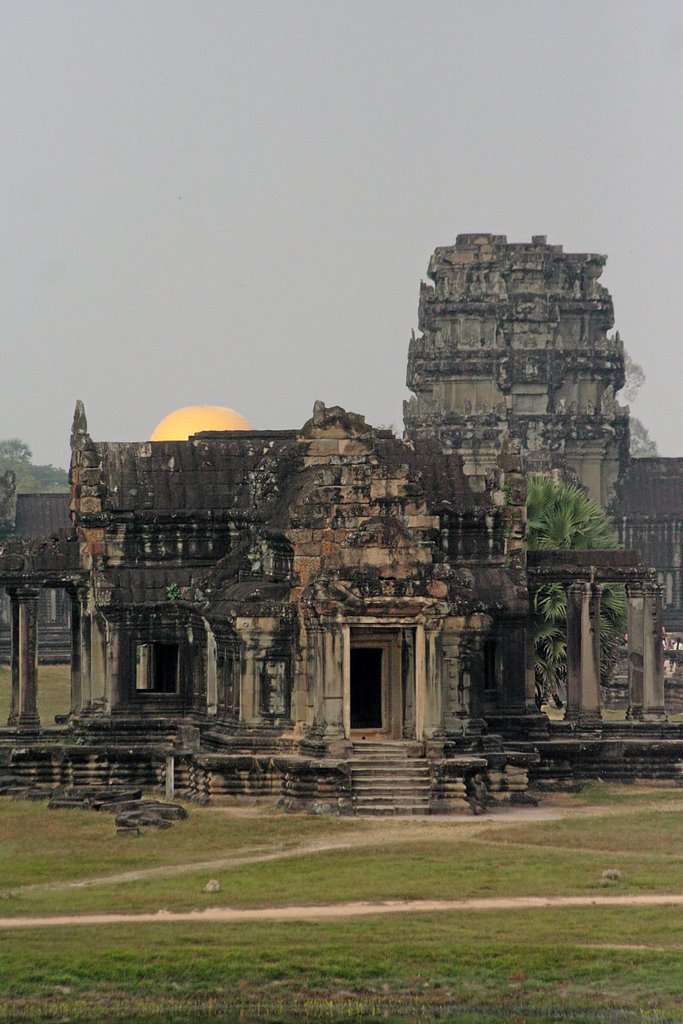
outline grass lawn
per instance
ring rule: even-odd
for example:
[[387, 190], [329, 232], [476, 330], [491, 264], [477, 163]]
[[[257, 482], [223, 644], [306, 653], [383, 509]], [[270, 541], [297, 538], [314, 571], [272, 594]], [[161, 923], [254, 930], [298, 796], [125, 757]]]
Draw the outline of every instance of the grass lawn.
[[[498, 913], [421, 915], [350, 922], [254, 925], [235, 928], [179, 925], [44, 931], [31, 935], [28, 945], [20, 932], [0, 937], [0, 989], [12, 1020], [252, 1020], [432, 1019], [499, 1020], [553, 1019], [572, 1020], [681, 1020], [675, 1015], [683, 997], [680, 944], [683, 940], [683, 915], [673, 923], [650, 911], [536, 913], [513, 916]], [[635, 941], [656, 943], [656, 949], [623, 950], [609, 947]]]
[[[683, 1019], [683, 908], [589, 907], [581, 909], [415, 914], [315, 922], [167, 923], [0, 930], [0, 1021], [135, 1021], [444, 1020], [675, 1021]], [[561, 797], [561, 820], [441, 819], [347, 821], [215, 808], [190, 808], [190, 818], [164, 833], [149, 832], [136, 839], [116, 839], [111, 818], [79, 811], [48, 812], [44, 804], [0, 802], [0, 916], [66, 913], [337, 903], [345, 901], [509, 895], [683, 893], [683, 794], [678, 790], [593, 785], [575, 797]], [[195, 870], [197, 862], [259, 852], [290, 853], [295, 845], [347, 842], [351, 847], [246, 864]], [[160, 867], [169, 873], [130, 881], [68, 888], [67, 881]], [[618, 866], [623, 879], [608, 889], [600, 882], [603, 869]], [[217, 894], [202, 891], [211, 876], [222, 884]]]

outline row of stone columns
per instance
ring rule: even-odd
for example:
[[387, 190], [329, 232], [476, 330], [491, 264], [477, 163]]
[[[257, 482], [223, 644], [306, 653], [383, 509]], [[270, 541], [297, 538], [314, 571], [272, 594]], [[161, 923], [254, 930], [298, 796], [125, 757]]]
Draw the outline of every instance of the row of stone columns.
[[[661, 587], [646, 581], [627, 582], [628, 622], [627, 630], [629, 697], [627, 717], [634, 720], [654, 721], [666, 719], [664, 691], [662, 636], [662, 608]], [[600, 677], [600, 609], [603, 584], [583, 580], [567, 586], [567, 706], [565, 718], [582, 727], [599, 727], [601, 720]]]
[[[38, 732], [41, 724], [38, 709], [38, 605], [40, 587], [15, 587], [6, 589], [10, 599], [11, 633], [11, 692], [8, 725], [28, 734]], [[103, 672], [96, 669], [93, 678], [93, 629], [92, 616], [88, 611], [85, 591], [71, 593], [71, 705], [74, 712], [86, 710], [104, 695], [104, 683], [96, 685]], [[118, 654], [118, 644], [109, 644], [110, 661]]]

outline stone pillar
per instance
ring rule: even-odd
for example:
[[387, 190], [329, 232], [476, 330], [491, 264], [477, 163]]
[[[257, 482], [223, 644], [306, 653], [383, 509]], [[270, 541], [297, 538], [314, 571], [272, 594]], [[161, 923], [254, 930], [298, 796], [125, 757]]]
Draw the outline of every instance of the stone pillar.
[[444, 736], [444, 714], [442, 676], [440, 671], [441, 665], [441, 638], [438, 627], [426, 628], [425, 635], [426, 669], [425, 678], [423, 724], [423, 738], [430, 739]]
[[568, 698], [565, 718], [576, 723], [578, 728], [599, 728], [601, 724], [600, 699], [600, 610], [601, 586], [593, 583], [583, 582], [569, 585], [567, 593], [567, 684]]
[[642, 583], [638, 581], [626, 584], [628, 614], [627, 627], [628, 674], [628, 684], [629, 688], [627, 718], [637, 720], [642, 719], [643, 711], [643, 677], [644, 655], [644, 596]]
[[324, 709], [323, 713], [326, 724], [325, 732], [327, 736], [344, 736], [344, 702], [343, 681], [344, 638], [341, 624], [329, 622], [323, 636], [323, 677]]
[[8, 593], [10, 601], [10, 627], [11, 649], [11, 683], [10, 706], [8, 721], [8, 726], [16, 726], [19, 714], [19, 605], [16, 592], [10, 589]]
[[86, 591], [80, 590], [77, 595], [79, 610], [79, 636], [78, 640], [80, 651], [80, 703], [79, 712], [90, 709], [92, 704], [92, 693], [91, 664], [92, 660], [91, 647], [91, 615], [88, 609]]
[[462, 681], [459, 641], [457, 634], [450, 632], [445, 634], [442, 640], [442, 657], [444, 720], [446, 735], [461, 735], [464, 729], [464, 722], [467, 716], [464, 705], [464, 688], [460, 685]]
[[415, 640], [415, 738], [419, 741], [423, 740], [425, 708], [426, 668], [426, 642], [424, 625], [418, 623], [416, 627]]
[[208, 715], [217, 716], [218, 710], [218, 680], [217, 657], [217, 645], [215, 636], [212, 629], [207, 624], [206, 631], [206, 690], [207, 694], [206, 709]]
[[95, 610], [90, 616], [90, 700], [93, 711], [102, 712], [106, 703], [107, 683], [106, 648], [107, 644], [106, 625]]
[[106, 632], [106, 661], [105, 668], [107, 700], [110, 712], [117, 709], [121, 703], [122, 644], [120, 625], [107, 625]]
[[343, 704], [343, 731], [345, 739], [350, 739], [351, 721], [351, 653], [350, 626], [345, 624], [342, 628], [343, 643], [342, 662]]
[[466, 728], [466, 736], [480, 736], [486, 731], [485, 710], [485, 669], [483, 643], [483, 635], [478, 631], [469, 633], [463, 639], [461, 646], [464, 664], [464, 674], [463, 681], [465, 688], [465, 702], [469, 712], [469, 718]]
[[17, 724], [19, 730], [25, 732], [37, 732], [40, 728], [40, 721], [37, 706], [37, 678], [38, 656], [37, 621], [39, 589], [26, 589], [16, 591], [18, 607], [18, 676], [19, 702]]
[[78, 714], [82, 706], [82, 681], [81, 677], [82, 667], [81, 636], [81, 609], [77, 594], [70, 592], [71, 612], [70, 618], [71, 640], [71, 714]]
[[245, 618], [237, 620], [237, 628], [242, 634], [243, 640], [242, 657], [239, 675], [239, 722], [245, 724], [256, 724], [259, 720], [258, 705], [259, 675], [256, 654], [259, 648], [258, 639], [254, 632], [253, 623]]
[[662, 609], [662, 587], [652, 583], [646, 583], [643, 589], [644, 595], [643, 679], [643, 708], [642, 717], [646, 720], [662, 721], [666, 719], [664, 684]]

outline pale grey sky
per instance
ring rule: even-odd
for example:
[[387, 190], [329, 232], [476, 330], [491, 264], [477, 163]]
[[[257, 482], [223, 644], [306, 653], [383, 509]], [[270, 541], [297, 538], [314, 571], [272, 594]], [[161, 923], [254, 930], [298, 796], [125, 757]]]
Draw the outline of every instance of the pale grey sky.
[[571, 251], [595, 251], [610, 256], [603, 279], [614, 295], [617, 329], [649, 378], [633, 411], [648, 425], [663, 454], [683, 454], [681, 296], [683, 277], [683, 7], [678, 0], [421, 0], [272, 0], [236, 2], [157, 0], [0, 0], [0, 101], [3, 250], [0, 274], [3, 362], [0, 437], [20, 436], [32, 446], [36, 460], [66, 465], [74, 400], [84, 399], [93, 437], [105, 440], [146, 439], [160, 417], [181, 404], [232, 405], [259, 427], [297, 427], [309, 416], [316, 397], [364, 413], [369, 421], [400, 427], [408, 339], [417, 322], [418, 287], [433, 248], [471, 230], [503, 233], [516, 242], [540, 233]]

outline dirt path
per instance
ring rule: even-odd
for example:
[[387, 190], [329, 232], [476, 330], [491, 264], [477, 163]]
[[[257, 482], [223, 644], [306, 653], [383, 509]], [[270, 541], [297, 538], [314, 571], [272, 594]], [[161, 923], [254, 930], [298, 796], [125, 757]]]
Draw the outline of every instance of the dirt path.
[[460, 912], [496, 910], [515, 911], [591, 907], [639, 907], [662, 906], [683, 907], [683, 894], [647, 894], [645, 895], [517, 897], [513, 898], [480, 898], [453, 900], [413, 900], [366, 902], [349, 902], [330, 905], [273, 907], [253, 909], [213, 908], [189, 912], [172, 912], [161, 910], [155, 913], [125, 914], [93, 914], [0, 918], [0, 930], [7, 929], [153, 923], [200, 923], [204, 924], [270, 921], [308, 921], [408, 913]]
[[400, 843], [420, 842], [441, 836], [447, 828], [451, 838], [455, 829], [462, 830], [463, 838], [470, 838], [496, 825], [502, 826], [521, 822], [557, 820], [565, 815], [560, 809], [515, 809], [503, 815], [489, 814], [471, 818], [454, 819], [450, 816], [442, 818], [431, 817], [416, 825], [415, 818], [410, 818], [413, 828], [408, 832], [401, 823], [403, 819], [393, 818], [390, 823], [356, 832], [351, 831], [337, 840], [321, 841], [282, 847], [274, 850], [261, 847], [251, 847], [235, 851], [224, 857], [133, 870], [88, 878], [26, 885], [11, 888], [13, 892], [65, 890], [135, 882], [148, 879], [176, 877], [202, 871], [213, 872], [252, 864], [336, 851]]

